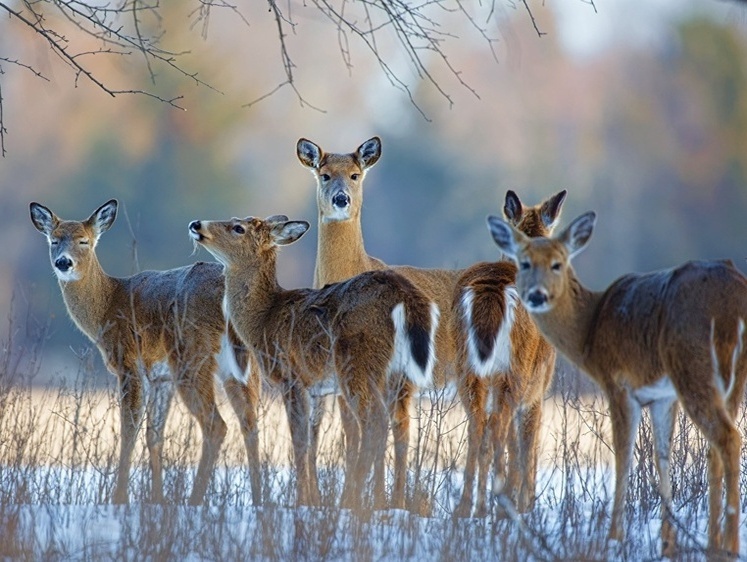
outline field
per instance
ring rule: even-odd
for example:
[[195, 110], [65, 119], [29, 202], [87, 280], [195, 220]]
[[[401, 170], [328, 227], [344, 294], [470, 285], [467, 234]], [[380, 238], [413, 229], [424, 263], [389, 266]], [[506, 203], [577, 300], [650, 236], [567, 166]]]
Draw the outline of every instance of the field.
[[[343, 445], [336, 406], [332, 399], [324, 422], [319, 462], [323, 507], [294, 509], [290, 443], [282, 404], [269, 388], [264, 392], [260, 422], [264, 505], [252, 507], [244, 452], [237, 421], [221, 395], [221, 410], [230, 430], [203, 507], [186, 506], [200, 444], [199, 430], [177, 399], [168, 422], [165, 455], [166, 505], [147, 504], [149, 473], [143, 437], [136, 451], [128, 506], [111, 505], [118, 446], [118, 412], [114, 379], [105, 388], [92, 384], [95, 361], [85, 355], [77, 368], [54, 373], [56, 384], [40, 388], [32, 383], [40, 376], [36, 350], [18, 350], [9, 343], [3, 347], [0, 386], [0, 559], [23, 560], [480, 560], [601, 560], [614, 559], [643, 560], [659, 558], [659, 508], [649, 426], [645, 418], [638, 436], [626, 518], [630, 534], [623, 544], [605, 545], [614, 480], [605, 402], [592, 394], [558, 389], [545, 401], [538, 504], [532, 513], [517, 515], [504, 495], [493, 498], [491, 514], [486, 518], [454, 519], [451, 514], [460, 497], [467, 428], [463, 408], [449, 391], [431, 392], [416, 399], [409, 464], [407, 510], [384, 510], [360, 515], [336, 507], [341, 489]], [[682, 559], [702, 560], [714, 554], [706, 552], [707, 501], [706, 456], [703, 442], [684, 417], [679, 417], [672, 460], [676, 520]], [[747, 468], [743, 459], [742, 509], [745, 513]], [[744, 515], [742, 519], [742, 557], [747, 551]]]

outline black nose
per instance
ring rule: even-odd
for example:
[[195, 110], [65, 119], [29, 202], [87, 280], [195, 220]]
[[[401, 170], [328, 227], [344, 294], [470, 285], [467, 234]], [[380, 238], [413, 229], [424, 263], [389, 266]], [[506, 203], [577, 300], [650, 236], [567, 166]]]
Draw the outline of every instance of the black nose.
[[533, 307], [539, 307], [547, 303], [547, 295], [542, 291], [538, 290], [534, 290], [528, 294], [527, 299], [528, 303]]
[[55, 260], [54, 264], [56, 268], [62, 272], [66, 272], [70, 268], [72, 267], [73, 263], [67, 256], [63, 256]]
[[350, 203], [350, 197], [346, 193], [341, 191], [336, 194], [332, 199], [332, 203], [337, 207], [342, 208], [347, 207]]
[[193, 220], [189, 225], [189, 229], [196, 232], [200, 230], [201, 228], [201, 222], [198, 220]]

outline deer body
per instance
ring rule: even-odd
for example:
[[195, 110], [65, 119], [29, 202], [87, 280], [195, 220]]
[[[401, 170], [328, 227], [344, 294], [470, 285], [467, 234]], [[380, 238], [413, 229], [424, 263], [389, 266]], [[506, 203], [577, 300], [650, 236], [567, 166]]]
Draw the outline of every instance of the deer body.
[[152, 500], [163, 501], [162, 462], [163, 431], [173, 392], [171, 385], [160, 377], [166, 368], [187, 406], [199, 423], [203, 434], [202, 453], [190, 501], [193, 505], [202, 502], [213, 466], [226, 432], [226, 426], [217, 409], [213, 378], [218, 369], [218, 356], [231, 357], [231, 363], [224, 365], [224, 385], [231, 403], [240, 420], [250, 465], [253, 501], [259, 503], [261, 498], [256, 410], [259, 397], [258, 378], [249, 368], [252, 359], [224, 318], [221, 309], [223, 294], [223, 275], [219, 265], [202, 263], [166, 271], [145, 271], [126, 278], [111, 277], [103, 271], [94, 251], [98, 238], [116, 219], [117, 202], [111, 199], [83, 222], [61, 220], [44, 206], [34, 203], [30, 207], [32, 222], [48, 238], [51, 259], [69, 315], [81, 331], [97, 346], [107, 367], [119, 379], [121, 408], [121, 445], [114, 502], [126, 503], [130, 463], [138, 430], [147, 412], [146, 436], [152, 471]]
[[[436, 364], [434, 370], [434, 384], [438, 387], [456, 379], [456, 345], [454, 336], [451, 306], [454, 288], [460, 274], [458, 270], [427, 269], [405, 266], [389, 266], [380, 260], [368, 255], [365, 249], [361, 225], [362, 183], [368, 169], [379, 160], [381, 152], [380, 138], [374, 137], [361, 145], [355, 153], [347, 154], [326, 153], [311, 141], [300, 139], [297, 145], [297, 155], [301, 163], [312, 171], [317, 181], [318, 241], [314, 286], [318, 288], [330, 283], [341, 281], [370, 270], [390, 269], [404, 276], [438, 306], [440, 318], [436, 334]], [[410, 380], [394, 376], [390, 393], [399, 397], [390, 407], [390, 415], [394, 437], [395, 462], [392, 501], [394, 507], [404, 508], [407, 455], [409, 444], [409, 406], [414, 386]], [[346, 439], [350, 422], [344, 402], [339, 402]]]
[[[517, 269], [513, 261], [503, 261], [475, 264], [461, 273], [453, 293], [452, 316], [457, 343], [458, 390], [468, 415], [468, 447], [463, 494], [455, 512], [456, 516], [468, 517], [471, 511], [475, 471], [479, 476], [476, 513], [484, 516], [490, 452], [492, 444], [494, 461], [494, 489], [502, 489], [504, 476], [508, 478], [507, 487], [521, 511], [532, 509], [535, 497], [538, 440], [542, 414], [542, 402], [549, 388], [555, 368], [555, 350], [541, 335], [520, 301], [515, 285]], [[549, 235], [557, 221], [566, 192], [562, 191], [539, 205], [525, 208], [513, 191], [508, 191], [503, 213], [520, 231], [532, 237]], [[508, 445], [511, 449], [509, 471], [505, 470], [505, 450]]]
[[[263, 221], [251, 217], [243, 220], [221, 221], [195, 221], [189, 226], [192, 236], [226, 266], [226, 305], [231, 319], [243, 341], [256, 351], [263, 373], [282, 389], [292, 437], [298, 481], [297, 503], [315, 502], [311, 461], [312, 449], [310, 391], [327, 385], [330, 378], [335, 376], [347, 406], [355, 417], [357, 434], [347, 442], [348, 453], [343, 504], [356, 505], [371, 467], [378, 471], [382, 467], [387, 428], [386, 402], [391, 372], [399, 372], [422, 385], [432, 380], [434, 337], [438, 315], [437, 308], [403, 277], [389, 271], [370, 272], [320, 289], [284, 290], [277, 284], [275, 246], [292, 243], [306, 231], [309, 223], [288, 221], [286, 217], [271, 217]], [[374, 489], [374, 503], [381, 505], [383, 488]]]
[[[739, 475], [741, 438], [733, 419], [743, 398], [747, 373], [747, 356], [743, 342], [747, 305], [747, 280], [729, 261], [689, 262], [674, 269], [647, 274], [631, 274], [618, 279], [604, 292], [589, 291], [578, 281], [570, 264], [570, 258], [585, 247], [594, 227], [595, 215], [589, 212], [575, 220], [563, 233], [551, 239], [530, 239], [494, 217], [488, 218], [492, 234], [499, 246], [519, 263], [517, 285], [522, 299], [540, 330], [559, 350], [595, 380], [605, 392], [609, 402], [616, 466], [616, 484], [609, 538], [620, 540], [624, 537], [623, 512], [634, 439], [642, 407], [649, 407], [651, 412], [663, 515], [662, 534], [664, 556], [672, 556], [676, 547], [672, 521], [669, 461], [672, 435], [678, 402], [709, 442], [709, 547], [726, 550], [735, 555], [739, 553]], [[725, 529], [721, 535], [722, 481], [726, 489]]]

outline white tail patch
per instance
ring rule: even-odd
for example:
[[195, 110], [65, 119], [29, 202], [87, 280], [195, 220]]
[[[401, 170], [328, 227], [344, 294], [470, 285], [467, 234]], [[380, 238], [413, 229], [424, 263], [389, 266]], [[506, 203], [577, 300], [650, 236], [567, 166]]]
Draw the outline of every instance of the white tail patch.
[[433, 387], [433, 368], [435, 364], [435, 335], [440, 314], [438, 307], [435, 303], [431, 303], [431, 327], [429, 335], [429, 354], [425, 369], [421, 369], [412, 354], [410, 341], [407, 331], [404, 303], [399, 303], [392, 310], [391, 315], [395, 328], [393, 354], [389, 364], [388, 373], [403, 373], [413, 383], [418, 387], [423, 388]]
[[736, 380], [736, 369], [738, 360], [742, 353], [744, 346], [744, 340], [745, 324], [744, 320], [740, 317], [738, 324], [737, 342], [732, 351], [732, 355], [729, 368], [729, 380], [728, 385], [724, 388], [724, 382], [721, 376], [721, 367], [716, 354], [715, 335], [715, 317], [711, 322], [711, 332], [710, 336], [711, 344], [711, 355], [714, 371], [715, 383], [725, 401], [732, 393]]
[[495, 336], [491, 354], [482, 362], [478, 351], [475, 332], [473, 325], [474, 311], [474, 293], [473, 289], [467, 289], [463, 292], [461, 305], [467, 330], [467, 349], [469, 363], [476, 375], [483, 377], [488, 377], [496, 373], [506, 371], [510, 368], [511, 354], [511, 343], [510, 336], [515, 317], [515, 308], [520, 299], [515, 286], [510, 286], [505, 290], [506, 306], [504, 318], [500, 328]]

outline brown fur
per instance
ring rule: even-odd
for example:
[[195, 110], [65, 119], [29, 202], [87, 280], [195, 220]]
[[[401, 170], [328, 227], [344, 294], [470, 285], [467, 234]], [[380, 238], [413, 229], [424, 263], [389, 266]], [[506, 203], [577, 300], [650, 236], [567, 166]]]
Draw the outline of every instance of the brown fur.
[[[114, 502], [125, 503], [128, 497], [128, 476], [136, 435], [146, 410], [147, 416], [146, 438], [152, 467], [152, 500], [163, 500], [162, 461], [163, 430], [172, 395], [171, 386], [165, 381], [158, 381], [159, 364], [167, 363], [176, 388], [199, 423], [203, 434], [202, 454], [190, 500], [191, 505], [202, 502], [212, 469], [226, 432], [226, 425], [216, 407], [214, 379], [218, 366], [216, 358], [227, 326], [237, 362], [244, 374], [253, 358], [241, 346], [235, 334], [224, 318], [221, 308], [224, 281], [221, 267], [216, 264], [199, 263], [167, 271], [145, 271], [126, 278], [111, 277], [103, 271], [95, 253], [97, 238], [111, 226], [116, 216], [117, 201], [112, 200], [98, 209], [85, 222], [62, 220], [37, 202], [30, 205], [32, 223], [48, 238], [51, 258], [68, 312], [75, 323], [97, 346], [107, 367], [119, 379], [121, 404], [121, 445]], [[256, 504], [261, 502], [257, 424], [258, 382], [255, 367], [245, 382], [229, 377], [224, 384], [231, 403], [240, 421], [249, 460], [253, 499]], [[68, 279], [55, 263], [66, 259], [77, 279]]]
[[[400, 302], [404, 304], [410, 354], [424, 347], [427, 361], [422, 367], [427, 376], [432, 376], [433, 336], [436, 313], [429, 300], [405, 278], [390, 271], [369, 272], [346, 281], [316, 289], [283, 290], [276, 282], [276, 245], [290, 244], [304, 233], [309, 224], [273, 218], [267, 220], [195, 221], [189, 226], [194, 238], [226, 265], [226, 284], [227, 304], [231, 319], [243, 341], [256, 350], [262, 370], [268, 379], [282, 388], [292, 436], [298, 482], [297, 503], [312, 503], [318, 500], [310, 464], [309, 391], [335, 373], [347, 407], [354, 417], [355, 432], [347, 441], [348, 454], [343, 503], [349, 506], [359, 506], [364, 484], [371, 469], [382, 470], [387, 428], [386, 402], [389, 389], [389, 365], [394, 353], [396, 337], [392, 311]], [[375, 479], [374, 502], [377, 507], [383, 505], [383, 474]]]
[[[606, 291], [592, 292], [579, 283], [570, 264], [570, 257], [583, 249], [592, 233], [596, 215], [588, 213], [575, 220], [565, 231], [550, 239], [530, 239], [495, 218], [489, 219], [493, 236], [500, 247], [522, 264], [517, 279], [518, 290], [541, 331], [559, 350], [594, 379], [606, 393], [609, 402], [616, 463], [616, 487], [609, 537], [618, 540], [624, 539], [623, 508], [632, 456], [633, 439], [643, 405], [651, 407], [663, 516], [662, 528], [663, 554], [671, 557], [676, 551], [675, 533], [671, 521], [670, 446], [678, 400], [709, 442], [709, 545], [713, 550], [724, 549], [736, 556], [739, 551], [739, 481], [741, 436], [733, 423], [747, 383], [747, 351], [744, 344], [744, 323], [747, 318], [747, 280], [729, 261], [689, 262], [675, 269], [645, 274], [631, 274], [618, 279]], [[722, 485], [725, 481], [725, 533], [721, 533]]]
[[[480, 263], [464, 270], [455, 287], [452, 306], [457, 342], [458, 385], [460, 396], [468, 414], [468, 449], [462, 498], [455, 511], [456, 515], [466, 517], [471, 514], [473, 489], [476, 469], [479, 476], [476, 513], [484, 516], [490, 452], [493, 448], [494, 464], [494, 489], [501, 489], [503, 480], [507, 476], [507, 488], [521, 510], [531, 510], [535, 500], [538, 437], [542, 411], [542, 402], [551, 382], [555, 364], [555, 350], [542, 337], [522, 305], [510, 302], [509, 290], [514, 290], [517, 268], [511, 261], [499, 261], [492, 263]], [[557, 221], [566, 192], [561, 192], [536, 206], [525, 208], [514, 192], [508, 191], [503, 212], [510, 221], [529, 236], [548, 236]], [[494, 366], [489, 373], [476, 370], [468, 350], [470, 331], [481, 362], [492, 355], [495, 346], [510, 346], [510, 361], [506, 369]], [[499, 341], [500, 328], [512, 317], [509, 340]], [[508, 445], [510, 465], [508, 472], [505, 466], [505, 452]], [[470, 310], [466, 310], [465, 297], [469, 293], [472, 299]]]

